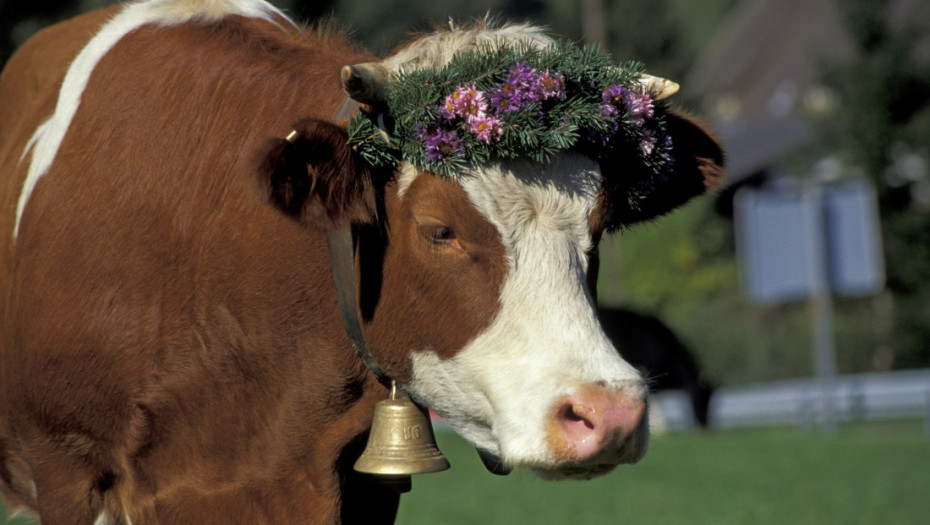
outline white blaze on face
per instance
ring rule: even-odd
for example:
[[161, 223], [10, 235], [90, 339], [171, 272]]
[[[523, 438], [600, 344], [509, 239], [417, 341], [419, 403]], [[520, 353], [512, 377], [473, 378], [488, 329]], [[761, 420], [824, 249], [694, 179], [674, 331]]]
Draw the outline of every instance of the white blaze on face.
[[643, 384], [638, 371], [622, 360], [601, 329], [586, 285], [587, 253], [592, 247], [588, 222], [602, 178], [595, 162], [576, 154], [563, 154], [547, 167], [529, 163], [513, 163], [464, 174], [459, 180], [477, 209], [498, 229], [509, 257], [510, 271], [502, 287], [500, 313], [494, 322], [451, 359], [441, 360], [429, 350], [413, 354], [413, 379], [408, 389], [446, 418], [456, 430], [475, 445], [500, 456], [508, 465], [550, 468], [562, 460], [547, 439], [547, 430], [558, 400], [575, 393], [581, 386], [598, 385], [619, 391], [628, 390], [631, 397], [643, 398]]

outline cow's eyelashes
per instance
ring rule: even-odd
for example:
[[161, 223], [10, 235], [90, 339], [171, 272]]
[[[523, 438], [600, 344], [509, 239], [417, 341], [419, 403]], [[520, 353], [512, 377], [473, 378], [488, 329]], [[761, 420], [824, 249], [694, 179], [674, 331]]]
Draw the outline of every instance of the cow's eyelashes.
[[420, 229], [421, 235], [433, 244], [442, 244], [456, 239], [456, 236], [452, 229], [444, 225], [420, 225]]
[[429, 239], [436, 244], [443, 244], [455, 240], [456, 236], [450, 227], [442, 226], [436, 226], [431, 228], [429, 235]]

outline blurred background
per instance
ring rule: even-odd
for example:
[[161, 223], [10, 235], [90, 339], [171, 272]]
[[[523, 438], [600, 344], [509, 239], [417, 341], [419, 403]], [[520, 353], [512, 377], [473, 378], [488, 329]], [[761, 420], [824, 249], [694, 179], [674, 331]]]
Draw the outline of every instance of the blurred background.
[[[599, 296], [606, 328], [632, 360], [648, 373], [656, 390], [653, 451], [641, 465], [590, 484], [546, 484], [520, 474], [501, 480], [481, 471], [476, 455], [450, 433], [440, 432], [440, 445], [451, 450], [452, 472], [414, 481], [414, 491], [403, 500], [399, 523], [563, 523], [567, 521], [662, 523], [920, 523], [930, 509], [930, 324], [930, 1], [909, 0], [273, 0], [297, 20], [312, 23], [334, 19], [370, 50], [384, 55], [412, 32], [486, 16], [545, 25], [561, 37], [600, 44], [619, 59], [642, 60], [650, 73], [682, 84], [674, 104], [706, 119], [727, 145], [729, 166], [725, 188], [658, 221], [624, 231], [603, 243]], [[36, 30], [75, 14], [112, 3], [105, 0], [0, 0], [0, 62]]]

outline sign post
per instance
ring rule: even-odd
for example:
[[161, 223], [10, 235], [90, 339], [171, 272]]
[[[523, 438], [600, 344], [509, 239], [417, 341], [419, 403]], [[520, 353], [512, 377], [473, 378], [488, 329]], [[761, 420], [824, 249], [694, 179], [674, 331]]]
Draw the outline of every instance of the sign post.
[[806, 229], [806, 243], [809, 295], [813, 325], [813, 369], [817, 379], [823, 432], [831, 436], [835, 434], [837, 420], [833, 395], [836, 372], [836, 359], [834, 334], [832, 294], [830, 284], [828, 243], [826, 217], [823, 200], [823, 188], [818, 183], [804, 186], [801, 196], [804, 205], [810, 212], [810, 223]]
[[813, 328], [813, 372], [818, 380], [819, 410], [806, 411], [811, 419], [820, 414], [823, 432], [832, 436], [836, 430], [837, 415], [833, 396], [837, 371], [834, 338], [832, 297], [834, 293], [847, 296], [860, 296], [875, 293], [884, 286], [884, 277], [875, 190], [867, 181], [854, 180], [834, 185], [826, 185], [816, 182], [780, 189], [742, 189], [735, 196], [736, 241], [746, 292], [750, 299], [758, 303], [774, 303], [805, 299], [810, 302]]

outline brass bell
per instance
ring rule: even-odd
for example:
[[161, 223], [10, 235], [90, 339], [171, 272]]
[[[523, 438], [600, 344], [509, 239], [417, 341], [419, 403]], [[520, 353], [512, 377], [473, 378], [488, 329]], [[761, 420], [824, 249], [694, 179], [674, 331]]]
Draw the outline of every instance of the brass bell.
[[354, 465], [356, 471], [381, 476], [401, 482], [400, 487], [406, 482], [406, 490], [409, 490], [409, 476], [413, 474], [440, 472], [448, 469], [450, 464], [437, 447], [427, 411], [414, 403], [406, 393], [397, 389], [396, 384], [393, 380], [390, 398], [376, 403], [372, 425], [366, 448]]

